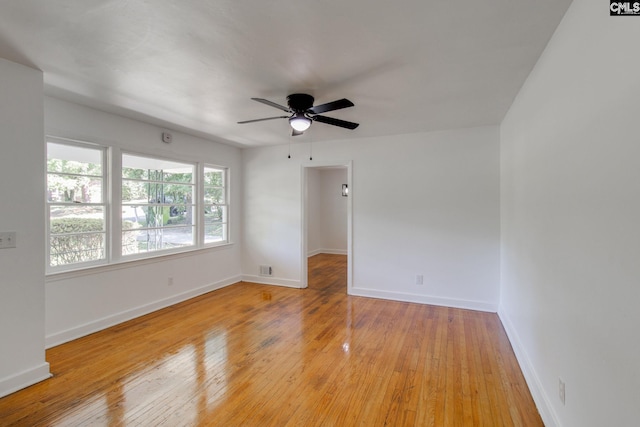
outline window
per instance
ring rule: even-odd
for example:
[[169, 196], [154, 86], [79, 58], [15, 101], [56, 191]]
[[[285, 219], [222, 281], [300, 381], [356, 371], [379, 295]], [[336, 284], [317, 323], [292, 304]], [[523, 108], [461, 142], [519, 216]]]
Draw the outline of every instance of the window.
[[227, 241], [228, 206], [227, 202], [226, 179], [226, 170], [220, 168], [205, 166], [204, 169], [204, 243], [207, 244]]
[[194, 165], [155, 158], [126, 154], [122, 154], [122, 256], [195, 245], [195, 226], [194, 215], [195, 185], [194, 181], [195, 171]]
[[76, 264], [94, 264], [106, 261], [108, 240], [106, 236], [106, 215], [107, 209], [105, 193], [105, 170], [104, 166], [105, 150], [100, 147], [66, 143], [48, 142], [47, 147], [47, 229], [49, 234], [48, 257], [49, 266], [53, 268]]
[[52, 273], [127, 261], [169, 253], [220, 245], [229, 243], [228, 230], [229, 223], [228, 170], [223, 167], [172, 159], [166, 159], [141, 154], [123, 153], [116, 147], [106, 147], [47, 136], [47, 228], [48, 238], [47, 255], [48, 259], [47, 272]]

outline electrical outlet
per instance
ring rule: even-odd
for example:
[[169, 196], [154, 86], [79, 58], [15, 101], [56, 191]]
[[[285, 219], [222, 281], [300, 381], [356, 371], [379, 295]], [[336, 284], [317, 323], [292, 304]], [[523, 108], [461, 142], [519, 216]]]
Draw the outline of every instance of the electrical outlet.
[[423, 285], [424, 282], [423, 275], [421, 274], [417, 275], [416, 274], [415, 283], [417, 285]]
[[0, 232], [0, 249], [11, 248], [16, 248], [16, 232]]
[[168, 286], [173, 286], [174, 282], [174, 281], [173, 277], [169, 277], [168, 280]]
[[565, 405], [565, 383], [560, 377], [559, 379], [559, 398], [563, 405]]

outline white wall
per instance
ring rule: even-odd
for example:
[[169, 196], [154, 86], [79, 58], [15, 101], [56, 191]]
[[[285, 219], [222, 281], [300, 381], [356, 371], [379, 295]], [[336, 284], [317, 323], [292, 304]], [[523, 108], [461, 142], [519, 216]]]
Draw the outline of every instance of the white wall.
[[347, 198], [342, 196], [341, 192], [342, 184], [347, 183], [347, 167], [339, 168], [309, 168], [307, 180], [308, 204], [308, 252], [310, 256], [320, 253], [347, 254], [347, 224]]
[[321, 197], [322, 183], [320, 179], [320, 170], [317, 168], [309, 168], [307, 171], [307, 212], [308, 217], [307, 224], [307, 247], [308, 257], [322, 252], [323, 244], [322, 240], [323, 226], [321, 219]]
[[[287, 158], [287, 146], [244, 149], [244, 216], [243, 273], [252, 281], [260, 264], [273, 265], [273, 283], [299, 287], [301, 271], [301, 166], [325, 162], [341, 164], [352, 159], [353, 184], [350, 190], [353, 206], [353, 287], [349, 290], [352, 294], [497, 311], [499, 284], [499, 135], [496, 126], [461, 130], [394, 136], [347, 141], [315, 142], [313, 148], [313, 161], [308, 160], [309, 145], [297, 142], [293, 147], [292, 158]], [[416, 274], [424, 274], [424, 285], [415, 285]]]
[[[640, 324], [640, 143], [638, 125], [640, 109], [640, 58], [636, 50], [640, 36], [640, 17], [609, 17], [606, 6], [597, 1], [575, 0], [501, 126], [502, 218], [502, 285], [500, 314], [547, 426], [636, 426], [640, 417], [640, 344], [638, 328]], [[560, 402], [558, 390], [559, 377], [566, 383], [566, 405]]]
[[[47, 97], [45, 101], [45, 129], [48, 135], [100, 143], [132, 151], [230, 167], [231, 208], [230, 213], [232, 245], [134, 262], [77, 273], [66, 273], [48, 276], [46, 282], [46, 327], [47, 345], [52, 346], [222, 286], [237, 282], [241, 277], [241, 223], [242, 197], [241, 151], [236, 148], [173, 131], [173, 142], [169, 144], [161, 143], [161, 128], [56, 99]], [[173, 286], [168, 285], [168, 277], [173, 277]], [[38, 168], [44, 167], [44, 162], [38, 162]]]
[[320, 171], [321, 187], [321, 192], [320, 196], [321, 204], [320, 209], [321, 217], [320, 219], [323, 232], [322, 235], [322, 250], [327, 253], [347, 254], [347, 198], [342, 196], [342, 184], [347, 183], [347, 168], [332, 169], [324, 169]]
[[0, 397], [43, 379], [49, 377], [49, 365], [45, 362], [44, 319], [45, 306], [44, 269], [45, 258], [44, 245], [44, 201], [43, 84], [42, 72], [0, 59], [0, 141], [2, 152], [0, 159], [0, 231], [16, 231], [16, 248], [0, 250], [0, 366]]

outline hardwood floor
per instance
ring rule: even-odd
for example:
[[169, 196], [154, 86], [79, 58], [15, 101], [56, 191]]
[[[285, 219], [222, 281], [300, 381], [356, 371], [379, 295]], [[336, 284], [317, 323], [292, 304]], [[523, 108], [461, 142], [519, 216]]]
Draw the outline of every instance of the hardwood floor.
[[496, 314], [346, 296], [346, 256], [318, 255], [310, 259], [310, 288], [302, 290], [245, 283], [239, 283], [46, 351], [55, 377], [0, 399], [0, 426], [83, 426], [88, 425], [219, 426], [543, 426], [501, 324]]

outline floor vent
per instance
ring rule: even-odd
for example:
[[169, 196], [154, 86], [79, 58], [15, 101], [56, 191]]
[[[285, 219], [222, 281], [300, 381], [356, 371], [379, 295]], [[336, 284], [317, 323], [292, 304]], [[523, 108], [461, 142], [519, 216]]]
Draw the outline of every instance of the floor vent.
[[264, 265], [260, 265], [260, 275], [263, 276], [272, 276], [272, 267], [270, 266]]

